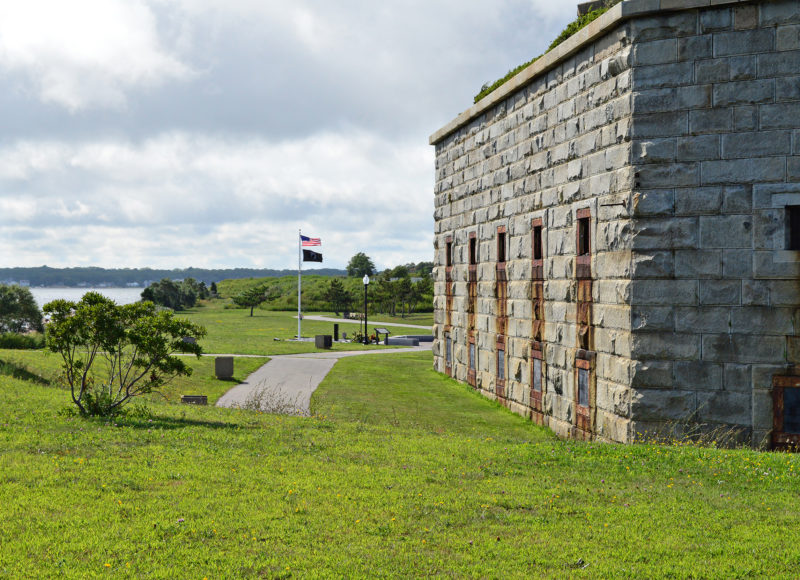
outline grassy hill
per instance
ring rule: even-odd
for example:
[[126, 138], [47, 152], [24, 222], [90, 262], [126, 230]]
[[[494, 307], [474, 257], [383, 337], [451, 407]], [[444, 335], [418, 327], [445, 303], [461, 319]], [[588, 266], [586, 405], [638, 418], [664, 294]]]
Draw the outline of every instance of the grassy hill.
[[[254, 278], [223, 280], [217, 284], [218, 293], [221, 298], [230, 298], [251, 288], [262, 286], [266, 288], [268, 294], [275, 294], [275, 298], [260, 305], [260, 309], [276, 311], [291, 311], [297, 309], [297, 276], [285, 276], [278, 278]], [[331, 281], [334, 277], [314, 275], [302, 275], [302, 306], [304, 312], [326, 312], [332, 310], [331, 305], [327, 300], [326, 295]], [[363, 296], [364, 288], [361, 278], [349, 277], [335, 277], [342, 282], [343, 286], [354, 298], [352, 305], [354, 311], [363, 311]], [[432, 312], [432, 300], [417, 303], [414, 309], [419, 312]], [[370, 286], [370, 304], [374, 302], [378, 277], [375, 276]]]
[[[269, 293], [276, 293], [279, 297], [262, 305], [261, 309], [270, 310], [297, 310], [297, 275], [272, 278], [267, 277], [223, 280], [217, 284], [218, 294], [224, 298], [230, 298], [251, 288], [262, 286], [266, 287]], [[302, 302], [304, 311], [326, 311], [331, 309], [325, 298], [332, 277], [315, 275], [303, 275], [302, 280]], [[360, 289], [363, 293], [363, 285], [360, 279], [344, 277], [337, 277], [350, 290]]]

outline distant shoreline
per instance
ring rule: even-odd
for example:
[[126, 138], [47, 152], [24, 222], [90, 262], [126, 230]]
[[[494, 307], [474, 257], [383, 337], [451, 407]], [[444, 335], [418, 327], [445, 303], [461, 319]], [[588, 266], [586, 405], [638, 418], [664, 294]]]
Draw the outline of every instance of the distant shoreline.
[[[129, 284], [136, 283], [141, 289], [163, 279], [180, 280], [192, 278], [207, 285], [229, 279], [268, 278], [296, 275], [297, 269], [284, 269], [280, 270], [249, 268], [211, 269], [197, 268], [173, 269], [131, 268], [110, 269], [90, 267], [56, 268], [42, 266], [29, 268], [18, 267], [10, 268], [0, 268], [0, 283], [22, 283], [21, 285], [31, 287], [53, 287], [74, 288], [86, 287], [127, 288]], [[304, 270], [304, 275], [335, 276], [346, 276], [346, 270], [323, 268]]]
[[29, 288], [39, 308], [52, 300], [61, 299], [76, 301], [80, 300], [85, 293], [90, 292], [97, 292], [113, 300], [119, 305], [134, 303], [140, 301], [143, 288], [139, 287], [81, 287], [49, 286], [43, 287], [39, 286]]

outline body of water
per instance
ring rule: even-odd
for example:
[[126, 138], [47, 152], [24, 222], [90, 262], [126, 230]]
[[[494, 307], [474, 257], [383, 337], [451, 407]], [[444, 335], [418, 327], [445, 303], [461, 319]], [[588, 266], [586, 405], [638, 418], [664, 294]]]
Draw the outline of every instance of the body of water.
[[97, 292], [113, 300], [119, 305], [132, 303], [140, 301], [142, 288], [69, 288], [31, 287], [30, 289], [37, 304], [41, 308], [45, 304], [53, 300], [60, 299], [64, 299], [72, 301], [79, 301], [85, 293], [92, 291]]

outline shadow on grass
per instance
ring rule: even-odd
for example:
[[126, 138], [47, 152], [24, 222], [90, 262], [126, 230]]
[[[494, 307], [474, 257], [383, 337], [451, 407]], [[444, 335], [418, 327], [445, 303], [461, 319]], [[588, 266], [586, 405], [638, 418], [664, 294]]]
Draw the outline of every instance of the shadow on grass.
[[0, 360], [0, 375], [7, 376], [20, 380], [31, 382], [41, 385], [49, 386], [52, 382], [40, 376], [29, 371], [26, 367], [13, 362], [9, 362]]
[[248, 425], [218, 421], [191, 419], [183, 417], [166, 417], [154, 415], [150, 418], [138, 417], [132, 417], [124, 415], [118, 415], [110, 417], [88, 416], [82, 416], [68, 407], [68, 414], [97, 426], [117, 426], [143, 430], [154, 429], [175, 430], [190, 427], [200, 427], [212, 429], [238, 429], [247, 428]]
[[147, 407], [135, 407], [124, 411], [120, 414], [112, 416], [81, 416], [74, 405], [63, 409], [60, 414], [70, 416], [76, 419], [81, 419], [90, 424], [98, 426], [106, 426], [125, 427], [144, 430], [155, 429], [173, 430], [191, 427], [199, 427], [211, 429], [226, 429], [230, 430], [255, 428], [258, 426], [247, 422], [229, 422], [222, 420], [209, 420], [186, 418], [186, 411], [181, 411], [180, 416], [162, 416], [155, 413]]
[[159, 429], [172, 430], [190, 427], [200, 427], [212, 429], [237, 429], [246, 428], [247, 425], [217, 421], [202, 420], [172, 417], [164, 417], [154, 416], [153, 419], [136, 419], [132, 420], [128, 418], [121, 419], [126, 426], [138, 429]]

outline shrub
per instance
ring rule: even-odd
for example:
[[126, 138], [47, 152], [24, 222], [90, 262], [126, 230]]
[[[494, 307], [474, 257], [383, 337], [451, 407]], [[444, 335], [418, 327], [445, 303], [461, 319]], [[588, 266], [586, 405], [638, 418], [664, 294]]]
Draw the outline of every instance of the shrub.
[[40, 349], [45, 347], [45, 339], [43, 334], [37, 333], [29, 334], [3, 333], [0, 336], [0, 348], [6, 349], [27, 350]]
[[191, 374], [192, 370], [174, 353], [188, 353], [200, 356], [203, 349], [194, 341], [186, 341], [185, 337], [200, 338], [206, 334], [205, 328], [183, 319], [175, 318], [172, 312], [157, 309], [151, 301], [120, 306], [98, 293], [89, 292], [78, 302], [56, 300], [45, 305], [44, 309], [51, 319], [47, 334], [47, 345], [50, 350], [60, 354], [63, 361], [61, 382], [70, 389], [73, 401], [82, 415], [97, 415], [106, 416], [116, 414], [133, 398], [157, 390], [176, 376]]

